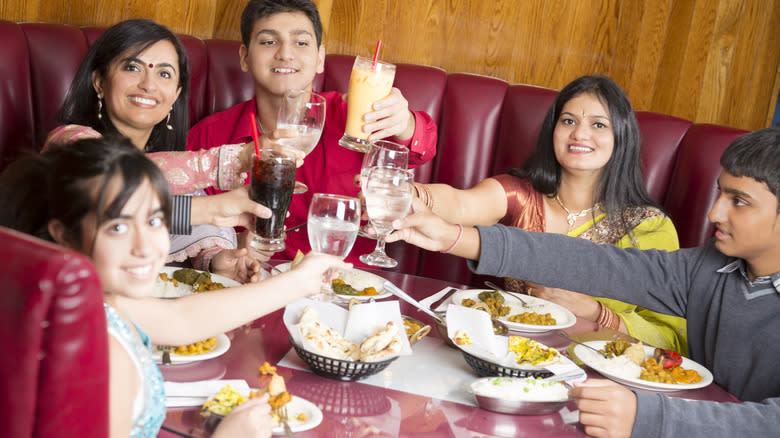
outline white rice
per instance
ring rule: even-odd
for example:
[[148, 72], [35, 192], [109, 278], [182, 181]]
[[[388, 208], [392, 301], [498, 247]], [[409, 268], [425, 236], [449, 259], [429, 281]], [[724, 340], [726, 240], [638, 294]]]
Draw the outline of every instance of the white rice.
[[635, 363], [631, 361], [625, 356], [618, 356], [608, 359], [588, 349], [578, 349], [578, 353], [581, 357], [579, 358], [590, 366], [599, 370], [620, 378], [629, 379], [639, 379], [641, 372], [641, 367]]
[[562, 382], [547, 382], [540, 379], [529, 378], [493, 377], [478, 380], [470, 386], [474, 394], [506, 400], [519, 401], [534, 401], [538, 402], [555, 401], [560, 401], [568, 399], [568, 389]]
[[377, 292], [381, 292], [384, 287], [384, 280], [380, 277], [359, 270], [353, 269], [353, 270], [341, 272], [338, 277], [342, 279], [343, 281], [359, 291], [372, 286]]
[[190, 294], [192, 290], [192, 286], [179, 282], [177, 287], [174, 283], [169, 281], [164, 281], [158, 277], [156, 279], [153, 291], [153, 297], [162, 298], [175, 298]]

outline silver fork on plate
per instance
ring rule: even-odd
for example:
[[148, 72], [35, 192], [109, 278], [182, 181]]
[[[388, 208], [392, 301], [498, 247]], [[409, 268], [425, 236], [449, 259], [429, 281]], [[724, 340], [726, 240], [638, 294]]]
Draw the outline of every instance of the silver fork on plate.
[[294, 437], [294, 434], [290, 426], [289, 426], [287, 409], [286, 405], [277, 408], [276, 412], [283, 426], [284, 430], [285, 436], [289, 438]]
[[174, 349], [174, 346], [163, 345], [161, 346], [157, 346], [158, 349], [162, 351], [162, 365], [168, 365], [172, 363], [170, 356], [170, 351]]
[[510, 292], [502, 288], [500, 288], [495, 284], [488, 280], [484, 282], [486, 286], [502, 293], [504, 293], [515, 298], [519, 301], [520, 301], [523, 307], [529, 307], [528, 303], [516, 293]]

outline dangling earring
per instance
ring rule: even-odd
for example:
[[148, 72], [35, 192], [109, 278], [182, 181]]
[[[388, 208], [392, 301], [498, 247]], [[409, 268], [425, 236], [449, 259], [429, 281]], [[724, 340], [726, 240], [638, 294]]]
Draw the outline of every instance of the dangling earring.
[[166, 120], [166, 124], [165, 125], [167, 129], [172, 131], [174, 128], [170, 123], [171, 114], [172, 112], [172, 108], [168, 115]]
[[102, 120], [102, 111], [103, 103], [102, 99], [103, 99], [102, 93], [98, 93], [97, 97], [98, 97], [98, 112], [97, 116], [99, 120]]

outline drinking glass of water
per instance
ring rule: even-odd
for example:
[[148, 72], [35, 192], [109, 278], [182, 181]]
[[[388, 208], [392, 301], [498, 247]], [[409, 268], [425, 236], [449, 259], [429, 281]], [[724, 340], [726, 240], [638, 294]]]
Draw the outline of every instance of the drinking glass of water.
[[393, 268], [399, 263], [385, 253], [385, 238], [393, 231], [392, 222], [397, 219], [403, 218], [408, 214], [412, 201], [412, 195], [413, 175], [411, 171], [404, 169], [385, 167], [374, 167], [369, 171], [364, 188], [364, 194], [369, 220], [377, 235], [377, 242], [375, 250], [371, 253], [360, 256], [361, 262], [374, 266]]
[[[387, 167], [403, 169], [408, 169], [409, 150], [406, 146], [386, 140], [378, 140], [371, 143], [370, 148], [364, 155], [362, 163], [360, 176], [361, 184], [361, 190], [365, 192], [366, 183], [368, 176], [368, 172], [375, 167]], [[370, 234], [366, 231], [367, 223], [358, 232], [359, 236], [375, 239], [376, 235]]]
[[[310, 204], [307, 222], [308, 235], [311, 248], [314, 252], [332, 255], [342, 258], [346, 258], [356, 239], [361, 215], [360, 202], [357, 198], [331, 194], [315, 193]], [[327, 295], [319, 297], [324, 301], [332, 300], [332, 288], [325, 286], [322, 291]]]
[[[321, 136], [325, 120], [326, 102], [324, 97], [311, 91], [296, 89], [290, 89], [285, 92], [278, 112], [276, 129], [279, 131], [284, 130], [285, 136], [278, 138], [277, 142], [283, 145], [301, 150], [307, 155], [315, 148]], [[308, 190], [307, 186], [300, 182], [296, 182], [294, 193], [303, 193]]]

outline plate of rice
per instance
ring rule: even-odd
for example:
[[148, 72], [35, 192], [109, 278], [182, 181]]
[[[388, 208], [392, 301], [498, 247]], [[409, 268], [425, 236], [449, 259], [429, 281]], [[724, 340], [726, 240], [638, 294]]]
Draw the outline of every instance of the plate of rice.
[[[229, 278], [220, 275], [198, 270], [187, 268], [181, 268], [165, 266], [161, 270], [156, 280], [154, 287], [153, 296], [159, 298], [176, 298], [191, 294], [195, 291], [200, 292], [221, 288], [226, 288], [240, 286], [238, 282]], [[175, 280], [175, 277], [181, 278], [179, 274], [185, 272], [185, 269], [189, 274], [196, 275], [204, 274], [202, 278], [208, 278], [208, 283], [203, 281], [194, 285], [198, 290], [194, 289], [193, 284], [188, 284], [183, 281]]]

